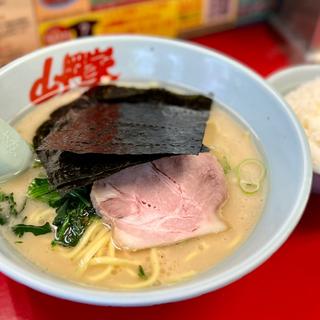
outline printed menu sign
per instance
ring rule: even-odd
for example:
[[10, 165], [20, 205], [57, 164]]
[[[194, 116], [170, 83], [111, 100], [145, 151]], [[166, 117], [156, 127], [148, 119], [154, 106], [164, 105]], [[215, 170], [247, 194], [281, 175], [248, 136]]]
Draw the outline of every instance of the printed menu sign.
[[32, 0], [0, 0], [0, 66], [3, 65], [20, 56], [35, 49], [39, 46], [38, 39], [38, 35], [33, 14]]

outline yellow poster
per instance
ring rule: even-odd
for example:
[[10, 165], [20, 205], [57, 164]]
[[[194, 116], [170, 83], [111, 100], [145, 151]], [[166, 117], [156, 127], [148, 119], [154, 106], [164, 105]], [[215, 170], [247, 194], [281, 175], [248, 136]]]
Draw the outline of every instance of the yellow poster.
[[202, 16], [203, 0], [179, 0], [180, 23], [180, 28], [179, 26], [180, 31], [182, 31], [201, 26], [202, 20]]
[[47, 45], [76, 38], [85, 36], [109, 34], [127, 33], [136, 34], [156, 35], [173, 37], [177, 35], [179, 23], [179, 3], [175, 0], [155, 0], [153, 1], [144, 1], [132, 4], [109, 8], [104, 10], [91, 12], [86, 14], [51, 21], [40, 24], [39, 28], [42, 44]]

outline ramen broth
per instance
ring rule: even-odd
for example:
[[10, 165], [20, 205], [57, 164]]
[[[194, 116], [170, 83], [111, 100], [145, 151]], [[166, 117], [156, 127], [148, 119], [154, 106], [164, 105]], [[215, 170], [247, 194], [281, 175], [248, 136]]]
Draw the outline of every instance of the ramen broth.
[[[228, 199], [219, 214], [229, 227], [226, 231], [195, 238], [164, 247], [157, 248], [157, 254], [161, 271], [153, 285], [165, 285], [189, 278], [214, 266], [234, 252], [248, 237], [259, 219], [263, 208], [266, 190], [265, 183], [257, 193], [247, 195], [239, 187], [236, 173], [232, 171], [226, 175], [228, 190]], [[129, 267], [115, 266], [108, 276], [98, 281], [93, 281], [91, 276], [103, 271], [107, 266], [94, 266], [87, 269], [85, 273], [77, 272], [78, 264], [66, 254], [72, 249], [51, 245], [53, 233], [37, 236], [27, 232], [22, 238], [18, 238], [11, 230], [11, 225], [22, 222], [20, 218], [1, 228], [3, 235], [22, 255], [47, 272], [78, 283], [105, 288], [119, 289], [124, 284], [134, 284], [145, 280], [138, 276], [138, 266]], [[225, 155], [231, 167], [234, 168], [245, 159], [251, 158], [263, 160], [258, 150], [249, 131], [235, 120], [231, 115], [220, 107], [215, 105], [208, 122], [204, 138], [204, 144], [210, 148]], [[25, 140], [31, 143], [36, 130], [48, 117], [53, 110], [75, 99], [80, 95], [79, 91], [73, 91], [52, 99], [36, 107], [15, 122], [15, 127]], [[2, 191], [8, 193], [13, 192], [18, 209], [25, 199], [27, 187], [34, 178], [44, 173], [44, 168], [37, 168], [31, 168], [24, 173], [5, 183], [0, 186]], [[41, 225], [48, 221], [52, 222], [55, 215], [55, 210], [40, 201], [29, 200], [21, 215], [25, 217], [23, 223]], [[133, 252], [115, 249], [117, 257], [137, 261], [139, 265], [143, 266], [143, 270], [146, 275], [151, 274], [150, 249]]]

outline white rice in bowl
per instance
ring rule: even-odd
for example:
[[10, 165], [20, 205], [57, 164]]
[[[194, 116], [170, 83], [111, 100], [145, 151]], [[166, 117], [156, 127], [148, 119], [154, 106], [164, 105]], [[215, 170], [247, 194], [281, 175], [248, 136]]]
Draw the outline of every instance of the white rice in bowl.
[[314, 169], [318, 172], [320, 172], [320, 78], [316, 78], [316, 79], [309, 81], [290, 92], [285, 96], [285, 99], [292, 108], [296, 114], [301, 123], [304, 128], [309, 141], [312, 156], [313, 164]]

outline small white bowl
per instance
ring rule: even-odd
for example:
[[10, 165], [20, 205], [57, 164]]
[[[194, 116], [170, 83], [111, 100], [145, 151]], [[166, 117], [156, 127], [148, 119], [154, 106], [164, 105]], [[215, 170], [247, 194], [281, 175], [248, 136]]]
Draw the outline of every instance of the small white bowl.
[[[267, 79], [267, 81], [280, 95], [284, 96], [291, 91], [295, 89], [301, 85], [318, 77], [320, 77], [320, 65], [301, 65], [288, 68], [286, 68], [271, 74]], [[313, 167], [313, 175], [312, 192], [320, 194], [320, 172], [319, 168]]]

